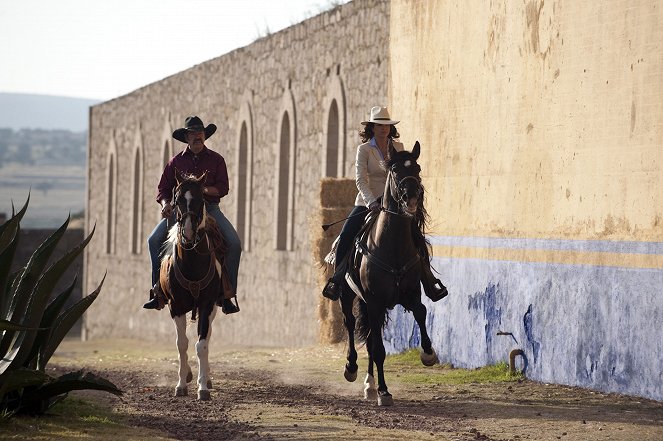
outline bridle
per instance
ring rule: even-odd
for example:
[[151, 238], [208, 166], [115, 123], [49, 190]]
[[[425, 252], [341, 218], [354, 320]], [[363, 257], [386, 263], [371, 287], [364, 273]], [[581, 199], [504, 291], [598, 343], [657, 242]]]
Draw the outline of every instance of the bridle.
[[[180, 196], [180, 185], [175, 190], [175, 198], [173, 199], [176, 213], [176, 220], [178, 224], [178, 238], [180, 245], [183, 249], [188, 251], [196, 248], [202, 238], [199, 232], [200, 218], [202, 217], [192, 210], [183, 212], [180, 206], [177, 202]], [[185, 219], [189, 218], [193, 229], [195, 233], [193, 240], [188, 240], [184, 233]]]
[[395, 165], [393, 165], [389, 168], [388, 177], [390, 181], [390, 191], [392, 198], [397, 202], [399, 209], [397, 213], [388, 209], [383, 209], [385, 212], [396, 215], [409, 217], [413, 215], [403, 208], [407, 203], [407, 189], [405, 184], [410, 180], [416, 181], [417, 189], [417, 198], [423, 193], [423, 187], [421, 183], [421, 179], [418, 175], [419, 167], [418, 164], [414, 163], [416, 167], [415, 171], [417, 175], [409, 175], [402, 178], [398, 179], [396, 175]]

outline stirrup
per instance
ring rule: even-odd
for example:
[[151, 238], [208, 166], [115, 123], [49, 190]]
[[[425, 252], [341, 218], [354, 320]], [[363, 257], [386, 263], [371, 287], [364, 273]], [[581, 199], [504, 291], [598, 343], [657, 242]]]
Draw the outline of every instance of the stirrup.
[[323, 287], [322, 295], [330, 300], [335, 301], [339, 299], [341, 295], [341, 285], [330, 278], [324, 288]]
[[428, 297], [434, 302], [438, 301], [447, 296], [448, 292], [447, 288], [443, 285], [439, 279], [435, 278], [433, 283], [425, 288], [424, 291], [427, 297]]
[[239, 312], [240, 310], [239, 306], [233, 303], [231, 299], [223, 299], [222, 301], [221, 308], [223, 313], [227, 315], [227, 314], [231, 314]]

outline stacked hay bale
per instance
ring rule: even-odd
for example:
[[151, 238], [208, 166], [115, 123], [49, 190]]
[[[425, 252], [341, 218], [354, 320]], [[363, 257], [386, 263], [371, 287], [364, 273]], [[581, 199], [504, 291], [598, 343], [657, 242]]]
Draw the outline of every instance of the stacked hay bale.
[[331, 223], [347, 217], [352, 209], [357, 192], [355, 180], [350, 178], [323, 178], [320, 182], [320, 210], [313, 223], [311, 237], [313, 241], [312, 248], [314, 255], [314, 259], [319, 268], [318, 287], [319, 302], [318, 307], [318, 316], [320, 323], [319, 336], [321, 343], [339, 343], [345, 338], [345, 331], [339, 302], [333, 302], [320, 295], [327, 280], [333, 273], [333, 269], [323, 261], [330, 249], [333, 242], [340, 232], [344, 222], [340, 222], [325, 231], [320, 226]]

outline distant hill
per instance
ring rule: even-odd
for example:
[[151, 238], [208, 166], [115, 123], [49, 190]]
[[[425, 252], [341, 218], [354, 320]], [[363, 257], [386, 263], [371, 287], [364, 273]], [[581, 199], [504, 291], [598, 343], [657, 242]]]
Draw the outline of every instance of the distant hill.
[[21, 225], [22, 229], [46, 229], [60, 227], [69, 214], [81, 216], [85, 207], [87, 136], [89, 107], [101, 101], [88, 99], [24, 94], [0, 93], [0, 217], [3, 213], [9, 218], [13, 207], [20, 208], [30, 194], [30, 204]]
[[11, 215], [12, 205], [21, 207], [30, 193], [30, 204], [24, 220], [21, 224], [22, 228], [58, 228], [68, 215], [81, 213], [85, 207], [86, 167], [86, 132], [77, 132], [61, 129], [20, 129], [0, 128], [0, 214]]
[[23, 129], [69, 130], [75, 132], [87, 131], [88, 123], [89, 107], [102, 101], [100, 100], [55, 96], [11, 93], [0, 92], [0, 128]]

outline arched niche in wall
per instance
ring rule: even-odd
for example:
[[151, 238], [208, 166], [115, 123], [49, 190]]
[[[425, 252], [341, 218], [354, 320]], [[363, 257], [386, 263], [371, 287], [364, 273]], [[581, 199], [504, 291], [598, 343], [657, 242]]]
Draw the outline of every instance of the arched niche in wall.
[[236, 159], [234, 174], [234, 183], [233, 187], [236, 189], [235, 206], [235, 226], [244, 251], [249, 251], [251, 247], [252, 201], [253, 197], [252, 193], [253, 173], [253, 134], [252, 93], [248, 90], [244, 95], [238, 116], [238, 121], [236, 143]]
[[323, 105], [323, 118], [322, 125], [323, 139], [321, 174], [322, 177], [341, 177], [345, 176], [346, 149], [346, 141], [345, 137], [346, 125], [346, 104], [343, 83], [339, 75], [340, 68], [337, 66], [336, 72], [331, 74], [328, 78]]
[[289, 87], [284, 92], [278, 118], [276, 153], [276, 171], [275, 175], [277, 178], [275, 208], [275, 249], [280, 250], [286, 250], [290, 251], [294, 249], [294, 228], [296, 167], [296, 140], [297, 132], [295, 100]]
[[133, 142], [133, 154], [131, 192], [132, 196], [130, 241], [131, 247], [130, 252], [133, 254], [141, 254], [143, 239], [142, 232], [143, 210], [144, 205], [143, 201], [144, 187], [144, 150], [140, 124], [135, 131]]
[[158, 177], [160, 177], [161, 173], [167, 164], [174, 154], [174, 144], [175, 140], [172, 136], [173, 129], [168, 116], [168, 120], [164, 121], [161, 138], [162, 139], [161, 146], [162, 144], [161, 156], [161, 166], [158, 172]]
[[117, 148], [115, 140], [115, 133], [113, 132], [110, 140], [106, 160], [106, 186], [105, 190], [106, 200], [105, 209], [106, 213], [105, 220], [105, 252], [108, 254], [115, 254], [116, 223], [117, 191], [118, 161]]

